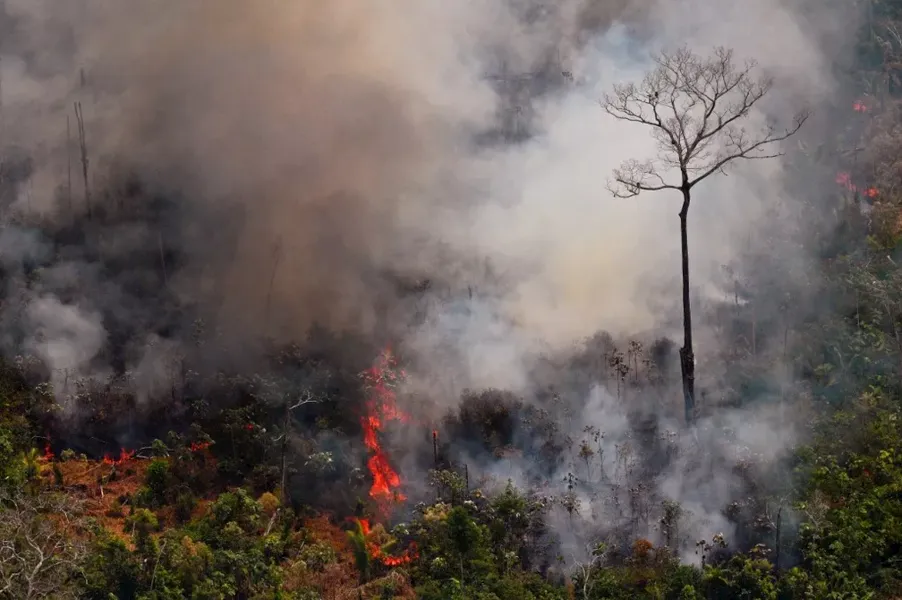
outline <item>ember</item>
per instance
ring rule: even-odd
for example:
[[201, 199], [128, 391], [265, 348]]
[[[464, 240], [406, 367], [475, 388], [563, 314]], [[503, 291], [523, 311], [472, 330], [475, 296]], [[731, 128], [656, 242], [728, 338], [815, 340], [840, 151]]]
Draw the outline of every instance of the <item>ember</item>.
[[385, 452], [380, 443], [378, 435], [387, 420], [409, 421], [409, 417], [397, 407], [394, 388], [405, 376], [404, 370], [396, 371], [396, 361], [390, 350], [386, 349], [380, 356], [375, 365], [361, 374], [369, 391], [369, 396], [366, 403], [367, 414], [361, 418], [364, 442], [371, 454], [367, 464], [373, 480], [369, 495], [377, 502], [383, 515], [388, 515], [393, 504], [402, 502], [407, 499], [399, 490], [401, 483], [400, 476], [392, 467]]
[[189, 450], [196, 453], [205, 450], [211, 446], [211, 442], [192, 442], [189, 447]]
[[868, 112], [868, 108], [866, 104], [861, 100], [856, 100], [853, 104], [853, 110], [856, 112]]

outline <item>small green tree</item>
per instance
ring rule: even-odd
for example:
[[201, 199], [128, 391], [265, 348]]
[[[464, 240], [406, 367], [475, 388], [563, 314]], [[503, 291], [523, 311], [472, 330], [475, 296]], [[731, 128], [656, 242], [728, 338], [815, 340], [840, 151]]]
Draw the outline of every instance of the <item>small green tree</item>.
[[148, 468], [146, 473], [145, 484], [150, 491], [155, 505], [160, 505], [165, 503], [168, 493], [168, 489], [170, 482], [170, 474], [168, 462], [162, 459], [157, 459], [152, 461]]
[[360, 520], [356, 520], [354, 529], [347, 532], [347, 537], [353, 553], [361, 584], [367, 582], [371, 576], [372, 560], [372, 556], [367, 541], [367, 537], [363, 525]]
[[465, 561], [480, 541], [481, 533], [478, 525], [470, 516], [464, 507], [457, 506], [451, 510], [447, 519], [447, 526], [452, 548], [457, 556], [459, 564], [461, 582], [465, 582]]

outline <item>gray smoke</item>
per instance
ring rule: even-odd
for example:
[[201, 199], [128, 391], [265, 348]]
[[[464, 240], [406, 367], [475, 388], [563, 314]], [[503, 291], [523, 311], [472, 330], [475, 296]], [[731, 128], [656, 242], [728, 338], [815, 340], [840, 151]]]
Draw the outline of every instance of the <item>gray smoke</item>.
[[[625, 159], [655, 156], [647, 131], [607, 118], [596, 102], [613, 83], [642, 79], [652, 52], [683, 43], [701, 51], [725, 43], [775, 77], [777, 87], [751, 122], [789, 113], [837, 89], [830, 67], [851, 17], [839, 8], [818, 10], [814, 20], [802, 1], [710, 2], [487, 0], [401, 2], [222, 0], [117, 2], [110, 0], [5, 0], [0, 18], [0, 73], [5, 162], [14, 165], [3, 207], [9, 225], [0, 235], [6, 289], [4, 347], [11, 354], [30, 352], [42, 360], [59, 398], [69, 395], [69, 377], [104, 377], [125, 369], [141, 402], [166, 402], [177, 374], [171, 362], [191, 333], [174, 306], [187, 306], [233, 336], [297, 339], [313, 324], [399, 340], [414, 362], [412, 389], [429, 396], [438, 413], [456, 406], [462, 389], [509, 388], [532, 402], [533, 367], [541, 357], [570, 350], [598, 331], [644, 338], [678, 335], [678, 198], [662, 194], [615, 201], [604, 187], [611, 171]], [[720, 268], [770, 244], [764, 233], [785, 220], [797, 198], [785, 186], [783, 161], [743, 165], [700, 187], [690, 219], [693, 278], [698, 310], [728, 295]], [[719, 414], [693, 432], [673, 434], [677, 460], [652, 479], [653, 497], [677, 500], [693, 512], [692, 534], [704, 537], [726, 527], [718, 512], [733, 499], [732, 470], [740, 446], [766, 463], [798, 439], [791, 420], [757, 409]], [[633, 436], [624, 399], [597, 380], [568, 433], [577, 438], [588, 424], [605, 431], [604, 455], [614, 456]], [[725, 385], [722, 367], [707, 369], [723, 351], [715, 331], [700, 321], [697, 356], [712, 397]], [[678, 393], [632, 400], [658, 415], [660, 431], [680, 431]], [[73, 220], [86, 233], [82, 242], [51, 244], [33, 230], [45, 225], [64, 229]], [[398, 290], [397, 279], [433, 281], [434, 287], [416, 302]], [[89, 176], [84, 184], [75, 102], [83, 108]], [[582, 517], [599, 526], [612, 514], [587, 496]], [[505, 119], [517, 143], [485, 142]], [[806, 250], [780, 247], [785, 263], [809, 264]], [[59, 254], [36, 278], [26, 265]], [[110, 357], [110, 340], [129, 350], [119, 364]], [[711, 431], [733, 430], [735, 443], [724, 445]], [[615, 496], [632, 481], [611, 470], [605, 477], [622, 479]], [[170, 203], [163, 213], [150, 210], [160, 197]], [[504, 468], [474, 457], [490, 474]]]

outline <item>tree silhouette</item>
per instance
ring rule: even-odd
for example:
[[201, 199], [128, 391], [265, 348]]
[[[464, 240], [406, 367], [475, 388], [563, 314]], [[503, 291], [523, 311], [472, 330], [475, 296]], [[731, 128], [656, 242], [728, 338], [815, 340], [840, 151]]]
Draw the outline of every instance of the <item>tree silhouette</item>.
[[630, 198], [646, 191], [676, 190], [683, 194], [680, 216], [684, 345], [679, 351], [686, 420], [692, 422], [695, 411], [695, 369], [689, 287], [689, 271], [687, 219], [693, 187], [715, 173], [722, 172], [736, 159], [767, 159], [782, 155], [773, 146], [795, 134], [809, 117], [808, 111], [799, 112], [787, 128], [779, 128], [769, 123], [750, 133], [743, 124], [753, 108], [773, 87], [773, 79], [754, 77], [755, 61], [747, 61], [741, 67], [734, 64], [732, 50], [717, 46], [709, 59], [683, 47], [671, 52], [663, 52], [654, 57], [656, 67], [639, 83], [615, 85], [612, 93], [605, 95], [601, 103], [605, 111], [616, 119], [642, 124], [650, 128], [659, 150], [657, 159], [644, 161], [628, 160], [615, 170], [608, 189], [618, 198]]

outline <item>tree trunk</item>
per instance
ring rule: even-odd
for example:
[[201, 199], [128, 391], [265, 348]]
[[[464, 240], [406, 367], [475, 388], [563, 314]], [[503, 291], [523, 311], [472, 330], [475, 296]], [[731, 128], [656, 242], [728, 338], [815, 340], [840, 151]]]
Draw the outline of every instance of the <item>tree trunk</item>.
[[684, 340], [683, 346], [679, 351], [684, 399], [685, 415], [687, 424], [691, 424], [694, 420], [695, 404], [695, 366], [692, 336], [689, 277], [689, 265], [687, 219], [690, 202], [690, 193], [689, 189], [683, 189], [683, 205], [679, 214], [680, 220], [681, 244], [683, 316]]
[[780, 572], [781, 541], [782, 527], [782, 511], [783, 507], [782, 502], [778, 510], [776, 522], [775, 541], [774, 568], [775, 573], [779, 576]]
[[281, 474], [280, 481], [282, 506], [287, 506], [289, 499], [287, 488], [287, 458], [288, 440], [290, 421], [290, 406], [286, 398], [283, 431], [283, 437], [281, 447]]

